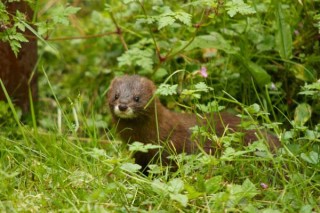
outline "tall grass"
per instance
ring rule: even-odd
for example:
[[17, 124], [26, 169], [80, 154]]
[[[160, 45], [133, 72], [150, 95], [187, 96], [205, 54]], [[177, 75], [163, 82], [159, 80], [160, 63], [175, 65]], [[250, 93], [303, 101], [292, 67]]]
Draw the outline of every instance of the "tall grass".
[[[39, 212], [47, 211], [100, 212], [106, 211], [127, 212], [161, 211], [176, 212], [255, 212], [259, 211], [290, 212], [319, 212], [319, 165], [306, 162], [287, 148], [283, 138], [283, 148], [274, 155], [265, 150], [262, 142], [255, 143], [247, 147], [237, 148], [228, 147], [222, 150], [219, 156], [203, 154], [174, 156], [180, 166], [176, 172], [163, 171], [156, 165], [151, 166], [153, 172], [149, 176], [145, 176], [139, 172], [131, 158], [132, 153], [117, 140], [112, 130], [103, 131], [86, 125], [88, 118], [79, 112], [80, 128], [82, 132], [74, 132], [71, 125], [65, 125], [65, 129], [61, 132], [56, 128], [49, 131], [42, 128], [22, 124], [17, 120], [18, 124], [10, 130], [14, 133], [9, 135], [2, 131], [0, 139], [0, 185], [0, 210], [7, 212], [18, 212], [22, 211]], [[232, 134], [219, 139], [225, 142], [232, 141]], [[50, 121], [56, 124], [57, 118]], [[297, 136], [293, 141], [300, 140]], [[86, 132], [95, 134], [83, 134]]]

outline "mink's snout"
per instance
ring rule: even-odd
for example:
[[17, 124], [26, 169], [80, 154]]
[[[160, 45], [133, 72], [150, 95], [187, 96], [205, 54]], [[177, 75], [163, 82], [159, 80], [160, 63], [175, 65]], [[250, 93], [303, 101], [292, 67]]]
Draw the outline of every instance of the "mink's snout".
[[125, 104], [119, 104], [119, 106], [118, 107], [120, 111], [125, 112], [128, 108], [129, 107]]

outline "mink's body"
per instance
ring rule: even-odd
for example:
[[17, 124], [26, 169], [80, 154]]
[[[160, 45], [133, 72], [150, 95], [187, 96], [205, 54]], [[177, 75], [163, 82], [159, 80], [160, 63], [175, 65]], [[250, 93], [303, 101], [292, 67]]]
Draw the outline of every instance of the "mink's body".
[[[207, 125], [215, 133], [220, 137], [225, 131], [225, 127], [235, 131], [241, 131], [239, 126], [241, 119], [231, 114], [224, 112], [205, 115], [202, 119], [194, 114], [178, 113], [169, 110], [162, 105], [157, 97], [153, 97], [156, 88], [153, 82], [143, 77], [137, 75], [116, 77], [111, 83], [108, 94], [108, 102], [116, 127], [118, 133], [124, 142], [131, 142], [138, 141], [144, 143], [160, 144], [165, 147], [161, 157], [162, 162], [169, 163], [169, 161], [166, 157], [171, 153], [180, 153], [184, 152], [190, 154], [199, 151], [199, 146], [208, 153], [214, 153], [214, 148], [211, 141], [205, 140], [202, 145], [197, 139], [191, 140], [192, 132], [190, 128], [197, 125]], [[153, 148], [146, 153], [138, 152], [134, 156], [137, 163], [145, 168], [151, 160], [157, 156], [158, 150]], [[262, 134], [268, 142], [272, 151], [280, 145], [279, 140], [274, 136], [263, 131]], [[251, 130], [244, 131], [244, 143], [246, 144], [257, 140], [256, 132]]]

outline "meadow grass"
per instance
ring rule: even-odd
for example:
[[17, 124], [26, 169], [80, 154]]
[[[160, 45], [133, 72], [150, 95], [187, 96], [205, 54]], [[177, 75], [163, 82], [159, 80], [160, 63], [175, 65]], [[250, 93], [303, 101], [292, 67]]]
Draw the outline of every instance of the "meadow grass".
[[[9, 21], [9, 13], [2, 9], [0, 14], [8, 20], [1, 23], [3, 30], [9, 27], [0, 37], [11, 44], [20, 41], [12, 25], [30, 29], [40, 41], [38, 45], [39, 60], [35, 69], [44, 71], [39, 73], [39, 112], [35, 111], [31, 100], [31, 118], [22, 123], [20, 114], [6, 93], [8, 104], [0, 102], [0, 212], [255, 212], [320, 212], [320, 143], [319, 108], [319, 20], [318, 9], [314, 1], [229, 1], [185, 1], [75, 1], [70, 5], [70, 1], [34, 1], [34, 23], [24, 23], [18, 12], [13, 25]], [[173, 155], [179, 169], [173, 173], [159, 164], [150, 165], [151, 171], [149, 176], [144, 176], [132, 159], [133, 150], [139, 148], [139, 144], [131, 148], [119, 141], [112, 128], [106, 123], [110, 116], [103, 115], [107, 86], [113, 76], [125, 73], [136, 73], [153, 77], [157, 84], [170, 75], [170, 85], [177, 84], [173, 94], [182, 89], [190, 96], [167, 102], [178, 109], [185, 100], [192, 105], [197, 98], [206, 104], [213, 99], [212, 92], [207, 96], [192, 88], [192, 78], [196, 84], [204, 79], [196, 74], [204, 68], [209, 76], [206, 83], [214, 88], [215, 96], [220, 96], [216, 103], [232, 103], [242, 110], [247, 109], [253, 122], [264, 121], [262, 125], [281, 136], [282, 148], [274, 154], [270, 153], [261, 141], [246, 147], [239, 145], [236, 134], [227, 134], [220, 138], [210, 135], [220, 147], [213, 156], [202, 153], [191, 155]], [[273, 119], [288, 122], [279, 128], [277, 122], [272, 122], [263, 112], [269, 112]], [[256, 103], [247, 108], [241, 103]], [[31, 28], [33, 24], [38, 27], [39, 33]], [[78, 106], [76, 98], [83, 99]], [[264, 108], [255, 113], [257, 106]], [[177, 72], [182, 75], [171, 78]], [[199, 89], [207, 89], [201, 83]], [[206, 135], [205, 128], [200, 130]]]
[[[164, 167], [152, 164], [150, 176], [145, 176], [139, 172], [139, 168], [131, 158], [132, 152], [128, 151], [127, 147], [117, 140], [112, 130], [101, 131], [87, 127], [84, 122], [79, 122], [83, 132], [92, 132], [85, 138], [72, 130], [73, 125], [66, 125], [62, 133], [56, 128], [48, 130], [38, 127], [14, 123], [1, 134], [0, 141], [0, 185], [0, 212], [46, 212], [50, 211], [77, 212], [226, 212], [319, 212], [319, 165], [305, 161], [298, 155], [288, 149], [283, 139], [283, 148], [274, 155], [267, 151], [263, 143], [259, 142], [253, 144], [248, 147], [236, 148], [230, 146], [220, 150], [216, 155], [203, 154], [174, 156], [179, 166], [177, 172], [170, 172]], [[232, 141], [232, 135], [227, 135], [220, 140]], [[80, 115], [80, 120], [85, 120]], [[52, 118], [51, 122], [56, 123]]]

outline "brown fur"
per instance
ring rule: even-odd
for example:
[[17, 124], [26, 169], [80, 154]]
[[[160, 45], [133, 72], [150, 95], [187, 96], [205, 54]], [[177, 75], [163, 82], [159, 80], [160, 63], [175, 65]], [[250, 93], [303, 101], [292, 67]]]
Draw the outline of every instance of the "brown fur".
[[[191, 136], [192, 132], [189, 128], [198, 125], [209, 125], [216, 134], [220, 136], [224, 133], [226, 127], [234, 131], [243, 131], [239, 127], [241, 119], [231, 114], [225, 112], [208, 114], [201, 119], [194, 114], [177, 113], [169, 110], [162, 105], [157, 97], [153, 97], [156, 87], [153, 82], [143, 77], [137, 75], [116, 77], [111, 83], [108, 94], [108, 101], [109, 107], [113, 116], [114, 122], [117, 126], [117, 131], [124, 142], [130, 142], [138, 141], [143, 143], [162, 144], [165, 148], [161, 156], [162, 162], [169, 163], [167, 157], [171, 151], [178, 153], [184, 152], [189, 154], [194, 153], [199, 150], [200, 139], [191, 140]], [[138, 152], [134, 155], [136, 163], [140, 164], [144, 169], [152, 159], [157, 156], [158, 150], [151, 150], [147, 153]], [[124, 112], [125, 114], [129, 108], [132, 109], [134, 117], [130, 118], [121, 118], [115, 111], [115, 107], [120, 105], [128, 107]], [[271, 150], [273, 150], [280, 145], [279, 140], [274, 136], [263, 131], [260, 131], [269, 143]], [[250, 130], [244, 132], [244, 143], [246, 144], [257, 140], [256, 131]], [[208, 153], [214, 153], [214, 148], [212, 145], [212, 141], [206, 140], [201, 147]], [[135, 97], [139, 97], [137, 102]]]

